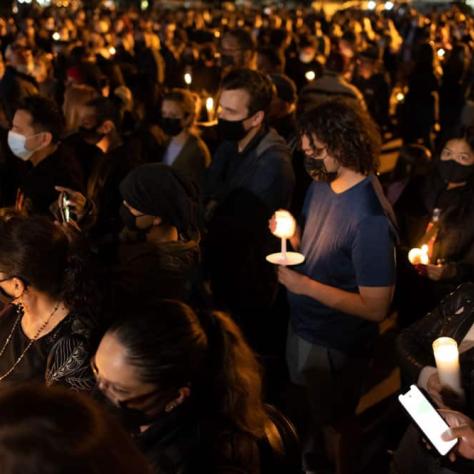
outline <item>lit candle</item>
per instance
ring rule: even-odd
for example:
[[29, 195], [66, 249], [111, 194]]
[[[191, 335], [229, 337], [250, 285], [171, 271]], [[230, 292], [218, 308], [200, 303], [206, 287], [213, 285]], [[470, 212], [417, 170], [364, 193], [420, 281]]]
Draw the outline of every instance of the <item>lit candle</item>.
[[188, 72], [184, 74], [184, 80], [187, 86], [191, 85], [192, 81], [192, 75]]
[[275, 227], [272, 232], [277, 237], [281, 238], [281, 252], [267, 256], [267, 260], [272, 263], [282, 265], [296, 265], [301, 263], [305, 260], [303, 255], [295, 252], [287, 252], [287, 239], [291, 238], [295, 233], [296, 227], [296, 223], [291, 213], [285, 210], [277, 210], [274, 215]]
[[206, 100], [206, 107], [208, 116], [208, 120], [212, 120], [214, 115], [214, 100], [212, 97], [208, 97]]
[[273, 234], [281, 239], [281, 248], [282, 258], [286, 260], [287, 252], [287, 247], [286, 243], [288, 238], [290, 238], [294, 235], [296, 227], [295, 219], [293, 217], [288, 211], [284, 210], [279, 210], [275, 212], [275, 218], [276, 226]]
[[410, 250], [408, 254], [408, 258], [411, 264], [414, 265], [418, 265], [422, 264], [425, 265], [429, 264], [428, 245], [424, 244], [421, 248], [414, 248]]
[[449, 388], [460, 395], [463, 395], [463, 391], [461, 385], [460, 369], [459, 360], [459, 355], [457, 343], [454, 339], [447, 337], [440, 337], [433, 342], [433, 350], [439, 377], [442, 386]]
[[305, 72], [305, 78], [310, 82], [314, 80], [316, 76], [315, 72], [312, 70]]

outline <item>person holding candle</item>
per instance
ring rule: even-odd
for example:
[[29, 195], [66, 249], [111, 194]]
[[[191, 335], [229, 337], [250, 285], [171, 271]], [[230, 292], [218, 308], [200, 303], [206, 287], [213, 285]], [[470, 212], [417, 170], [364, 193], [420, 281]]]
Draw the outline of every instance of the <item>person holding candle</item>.
[[[398, 281], [397, 300], [402, 325], [407, 325], [435, 307], [442, 298], [454, 290], [460, 283], [471, 280], [474, 276], [474, 227], [466, 224], [474, 220], [474, 127], [468, 127], [451, 137], [446, 143], [429, 174], [415, 177], [410, 181], [395, 205], [395, 209], [400, 227], [401, 243], [398, 261], [400, 262]], [[432, 249], [430, 261], [418, 275], [407, 259], [407, 250], [419, 247], [423, 244], [428, 244]], [[434, 222], [437, 230], [430, 241], [430, 230]]]
[[[377, 335], [377, 324], [386, 317], [391, 303], [395, 275], [394, 244], [396, 239], [391, 208], [381, 192], [381, 187], [373, 173], [376, 167], [380, 138], [374, 124], [366, 112], [343, 100], [327, 101], [299, 118], [299, 128], [306, 169], [314, 181], [309, 187], [300, 221], [301, 227], [290, 243], [306, 257], [305, 263], [294, 270], [284, 267], [279, 268], [279, 280], [287, 288], [291, 317], [287, 345], [287, 358], [292, 382], [305, 388], [312, 427], [311, 437], [316, 439], [316, 446], [334, 446], [337, 424], [350, 421], [358, 402], [371, 353], [371, 348]], [[308, 469], [315, 468], [314, 461], [331, 460], [330, 447], [325, 453], [309, 451], [305, 460]]]
[[[430, 313], [404, 330], [397, 339], [397, 349], [403, 386], [407, 387], [414, 382], [427, 392], [435, 406], [444, 410], [451, 409], [461, 410], [467, 417], [474, 418], [474, 283], [465, 283], [448, 296]], [[394, 457], [394, 471], [406, 474], [415, 473], [417, 466], [424, 465], [424, 472], [441, 473], [438, 462], [425, 449], [419, 442], [419, 433], [411, 426], [405, 434]], [[459, 347], [459, 363], [457, 359], [457, 353], [448, 360], [444, 357], [446, 363], [437, 365], [434, 357], [441, 355], [435, 353], [437, 344], [448, 338]], [[464, 472], [462, 467], [444, 460], [443, 465], [451, 470], [445, 472]], [[460, 378], [460, 386], [455, 382], [456, 377]], [[444, 371], [448, 373], [440, 374], [440, 370]], [[447, 416], [448, 424], [451, 418]], [[453, 426], [459, 426], [458, 422]]]
[[459, 348], [459, 352], [461, 383], [465, 398], [465, 406], [469, 407], [468, 414], [474, 414], [474, 377], [470, 374], [474, 368], [474, 283], [465, 283], [458, 287], [456, 291], [447, 297], [430, 313], [404, 330], [398, 338], [397, 345], [403, 380], [407, 386], [411, 383], [416, 383], [422, 388], [426, 390], [439, 407], [445, 407], [454, 401], [442, 387], [435, 361], [432, 342], [441, 337], [454, 339]]

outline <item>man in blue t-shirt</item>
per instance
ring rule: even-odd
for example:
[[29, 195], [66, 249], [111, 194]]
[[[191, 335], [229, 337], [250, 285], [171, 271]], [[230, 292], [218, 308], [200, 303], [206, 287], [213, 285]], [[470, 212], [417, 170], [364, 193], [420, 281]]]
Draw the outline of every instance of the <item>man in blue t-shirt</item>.
[[359, 400], [372, 346], [378, 333], [377, 323], [383, 320], [387, 314], [392, 299], [395, 276], [394, 244], [395, 240], [393, 213], [384, 197], [378, 179], [371, 173], [375, 171], [380, 140], [376, 127], [365, 112], [340, 100], [323, 103], [300, 118], [299, 128], [306, 169], [315, 180], [308, 190], [302, 212], [301, 229], [292, 239], [292, 245], [306, 256], [305, 263], [293, 270], [281, 266], [279, 270], [279, 280], [288, 290], [291, 318], [287, 346], [287, 356], [292, 382], [306, 387], [312, 424], [311, 436], [317, 447], [326, 446], [325, 453], [306, 449], [305, 468], [311, 470], [317, 468], [314, 461], [330, 457], [336, 434], [335, 427], [353, 416]]

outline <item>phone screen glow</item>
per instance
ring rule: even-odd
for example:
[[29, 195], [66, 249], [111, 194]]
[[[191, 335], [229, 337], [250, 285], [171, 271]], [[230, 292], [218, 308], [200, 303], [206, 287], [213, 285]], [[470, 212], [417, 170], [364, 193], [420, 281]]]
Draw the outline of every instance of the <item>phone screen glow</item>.
[[443, 433], [449, 429], [448, 425], [423, 394], [414, 384], [406, 394], [399, 395], [399, 400], [404, 407], [429, 440], [442, 456], [447, 454], [457, 442], [457, 440], [449, 441], [444, 441], [441, 437]]

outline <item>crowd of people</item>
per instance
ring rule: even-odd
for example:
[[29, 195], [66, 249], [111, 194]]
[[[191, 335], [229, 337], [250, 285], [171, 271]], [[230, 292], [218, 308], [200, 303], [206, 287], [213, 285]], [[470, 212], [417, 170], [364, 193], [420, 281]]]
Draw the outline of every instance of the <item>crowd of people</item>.
[[[354, 7], [333, 12], [307, 8], [223, 6], [219, 9], [154, 6], [153, 11], [121, 10], [109, 2], [105, 8], [36, 8], [19, 4], [9, 17], [0, 18], [0, 462], [2, 474], [91, 473], [221, 474], [332, 473], [452, 474], [472, 472], [474, 465], [474, 163], [474, 17], [464, 5], [416, 10], [408, 4], [369, 2], [369, 9]], [[449, 456], [441, 457], [423, 441], [394, 399], [390, 410], [396, 413], [395, 445], [377, 447], [388, 454], [384, 468], [370, 464], [357, 408], [376, 360], [380, 326], [388, 318], [396, 322], [400, 391], [413, 382], [423, 390], [451, 427], [443, 436], [459, 441]], [[454, 338], [459, 346], [464, 397], [455, 397], [442, 385], [430, 344], [441, 335]], [[265, 257], [279, 250], [277, 211], [285, 209], [295, 231], [288, 244], [305, 259], [297, 266], [273, 265]], [[388, 143], [399, 142], [394, 167], [382, 168]], [[426, 260], [413, 261], [411, 249], [425, 252]]]

